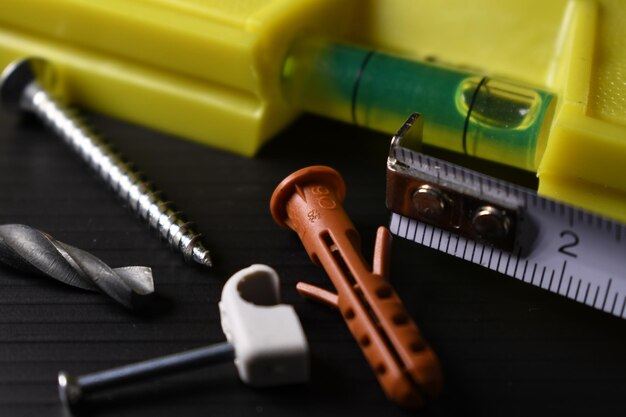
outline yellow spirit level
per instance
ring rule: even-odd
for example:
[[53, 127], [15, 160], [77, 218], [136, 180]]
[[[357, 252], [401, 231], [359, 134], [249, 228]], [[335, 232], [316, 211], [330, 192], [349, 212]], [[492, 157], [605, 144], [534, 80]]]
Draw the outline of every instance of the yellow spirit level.
[[[426, 0], [114, 0], [99, 2], [87, 0], [0, 0], [0, 66], [27, 55], [44, 57], [59, 67], [60, 93], [73, 102], [107, 114], [249, 156], [305, 108], [387, 131], [405, 109], [393, 102], [394, 115], [388, 118], [387, 105], [374, 93], [397, 80], [398, 68], [411, 68], [411, 61], [426, 64], [418, 68], [437, 82], [449, 70], [460, 78], [443, 84], [446, 95], [421, 102], [417, 90], [409, 110], [426, 114], [425, 142], [537, 171], [540, 178], [539, 193], [626, 221], [626, 183], [623, 168], [626, 164], [626, 43], [626, 16], [620, 0], [530, 0], [523, 2], [444, 0], [433, 2]], [[292, 79], [289, 65], [300, 39], [319, 37], [331, 40], [330, 46], [361, 45], [349, 50], [380, 50], [352, 72], [350, 101], [326, 100], [339, 106], [314, 107], [307, 96], [294, 96], [287, 86]], [[402, 65], [385, 57], [402, 56]], [[441, 123], [443, 113], [454, 116]], [[408, 93], [412, 83], [403, 82]], [[420, 77], [423, 86], [433, 86]], [[396, 75], [387, 72], [395, 67]]]

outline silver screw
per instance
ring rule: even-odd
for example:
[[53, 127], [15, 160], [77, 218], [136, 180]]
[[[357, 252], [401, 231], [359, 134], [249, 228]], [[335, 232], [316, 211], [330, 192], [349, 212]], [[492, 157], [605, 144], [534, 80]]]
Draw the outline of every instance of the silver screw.
[[206, 266], [212, 265], [209, 253], [200, 240], [200, 235], [174, 211], [170, 207], [170, 203], [159, 198], [157, 191], [151, 188], [140, 176], [121, 160], [103, 140], [86, 126], [73, 112], [54, 98], [42, 84], [42, 80], [51, 73], [50, 66], [42, 59], [23, 59], [12, 63], [4, 71], [0, 80], [0, 99], [5, 109], [17, 112], [29, 112], [34, 114], [40, 119], [69, 145], [125, 202], [169, 243], [171, 247], [182, 252], [186, 260], [192, 260]]

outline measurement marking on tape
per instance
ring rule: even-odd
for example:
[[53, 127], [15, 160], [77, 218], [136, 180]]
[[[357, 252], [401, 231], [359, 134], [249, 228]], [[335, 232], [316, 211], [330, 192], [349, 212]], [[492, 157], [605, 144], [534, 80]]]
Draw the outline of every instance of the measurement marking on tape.
[[569, 281], [568, 284], [567, 290], [565, 295], [569, 297], [569, 294], [571, 286], [573, 280], [573, 276], [570, 275]]
[[502, 251], [499, 251], [498, 258], [495, 269], [497, 271], [499, 271], [500, 264], [502, 256]]
[[551, 272], [550, 278], [550, 282], [549, 280], [548, 286], [547, 288], [551, 290], [552, 290], [552, 285], [554, 277], [554, 275], [555, 271], [553, 269]]
[[430, 231], [430, 241], [428, 242], [428, 246], [432, 247], [433, 245], [433, 238], [435, 235], [435, 229], [433, 226]]
[[530, 279], [529, 283], [534, 285], [534, 279], [536, 272], [537, 267], [537, 263], [534, 263], [534, 265], [532, 275], [530, 278]]
[[[474, 246], [472, 249], [472, 256], [470, 256], [470, 258], [472, 261], [473, 262], [476, 255], [476, 245], [474, 245]], [[483, 263], [483, 253], [485, 248], [483, 246], [483, 250], [481, 250], [480, 255], [480, 259], [478, 262], [481, 266]]]
[[617, 301], [617, 295], [619, 294], [615, 293], [612, 306], [611, 311], [610, 309], [611, 314], [614, 314], [615, 309]]
[[558, 286], [556, 292], [560, 294], [560, 291], [564, 274], [566, 269], [567, 261], [564, 261], [563, 263], [563, 267], [562, 267]]
[[596, 306], [598, 296], [600, 288], [599, 284], [596, 288], [596, 291], [594, 296], [594, 300], [592, 304], [594, 306]]
[[[491, 269], [492, 260], [493, 256], [494, 249], [495, 248], [491, 247], [490, 248], [489, 260], [487, 266]], [[483, 247], [485, 246], [483, 245], [482, 245]]]
[[521, 249], [519, 250], [518, 251], [518, 255], [516, 256], [515, 267], [512, 275], [513, 277], [517, 277], [517, 271], [519, 266], [520, 258]]
[[545, 265], [542, 269], [541, 277], [540, 278], [539, 282], [537, 286], [541, 288], [542, 286], [543, 280], [545, 273], [546, 268]]
[[444, 234], [440, 232], [439, 235], [439, 239], [437, 247], [438, 250], [442, 249], [441, 248], [441, 243], [443, 235]]
[[[556, 249], [555, 252], [567, 259], [559, 259], [558, 266], [551, 264], [544, 264], [531, 256], [524, 258], [521, 247], [514, 253], [506, 252], [435, 227], [393, 212], [390, 223], [390, 230], [396, 235], [483, 266], [492, 270], [503, 273], [524, 282], [566, 297], [622, 318], [626, 310], [625, 279], [618, 280], [613, 276], [607, 276], [605, 280], [591, 276], [585, 276], [588, 270], [580, 271], [575, 267], [581, 265], [577, 257], [564, 255]], [[576, 260], [574, 267], [569, 265]]]
[[[505, 270], [505, 274], [508, 274], [509, 267], [511, 256], [511, 255], [509, 252], [507, 259]], [[514, 277], [514, 274], [513, 275]]]
[[605, 294], [603, 302], [601, 309], [604, 310], [609, 292], [612, 282], [612, 278], [610, 278], [608, 282], [608, 283]]

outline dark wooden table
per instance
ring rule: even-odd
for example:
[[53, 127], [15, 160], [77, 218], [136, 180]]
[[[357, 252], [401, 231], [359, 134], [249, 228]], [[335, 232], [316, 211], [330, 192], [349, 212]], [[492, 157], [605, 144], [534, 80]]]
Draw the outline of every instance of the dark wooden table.
[[[217, 306], [222, 284], [232, 273], [253, 263], [267, 263], [279, 271], [284, 301], [295, 305], [311, 345], [312, 380], [308, 385], [269, 389], [251, 389], [239, 381], [233, 365], [227, 364], [114, 391], [95, 397], [88, 414], [102, 416], [201, 416], [298, 415], [377, 416], [410, 415], [386, 401], [373, 374], [337, 312], [301, 298], [293, 287], [298, 280], [329, 286], [325, 273], [310, 262], [296, 235], [275, 225], [268, 212], [269, 197], [277, 184], [292, 171], [313, 164], [331, 165], [342, 173], [349, 188], [345, 207], [362, 235], [365, 255], [371, 257], [376, 226], [387, 223], [389, 216], [384, 205], [386, 157], [389, 137], [311, 116], [304, 117], [270, 142], [255, 159], [247, 159], [90, 113], [93, 123], [194, 221], [215, 256], [216, 267], [210, 271], [186, 264], [131, 214], [61, 142], [32, 120], [17, 125], [3, 116], [0, 120], [0, 223], [24, 223], [46, 231], [58, 239], [90, 251], [113, 266], [147, 265], [153, 268], [157, 291], [171, 301], [168, 310], [149, 317], [130, 313], [100, 295], [77, 290], [47, 279], [0, 268], [0, 416], [63, 416], [56, 394], [56, 374], [60, 369], [81, 374], [223, 340]], [[626, 322], [507, 277], [397, 238], [393, 244], [391, 282], [443, 362], [446, 381], [443, 396], [420, 414], [437, 416], [590, 415], [624, 415], [626, 407]], [[533, 176], [482, 163], [482, 169], [532, 185]], [[461, 163], [476, 165], [476, 161], [438, 152]]]

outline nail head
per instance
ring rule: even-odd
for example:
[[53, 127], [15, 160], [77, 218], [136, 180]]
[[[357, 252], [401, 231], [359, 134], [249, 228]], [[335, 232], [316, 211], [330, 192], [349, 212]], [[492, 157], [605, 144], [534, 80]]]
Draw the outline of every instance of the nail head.
[[58, 389], [59, 397], [63, 405], [70, 408], [80, 402], [82, 398], [82, 390], [77, 378], [72, 375], [68, 374], [64, 372], [59, 372], [58, 377]]

